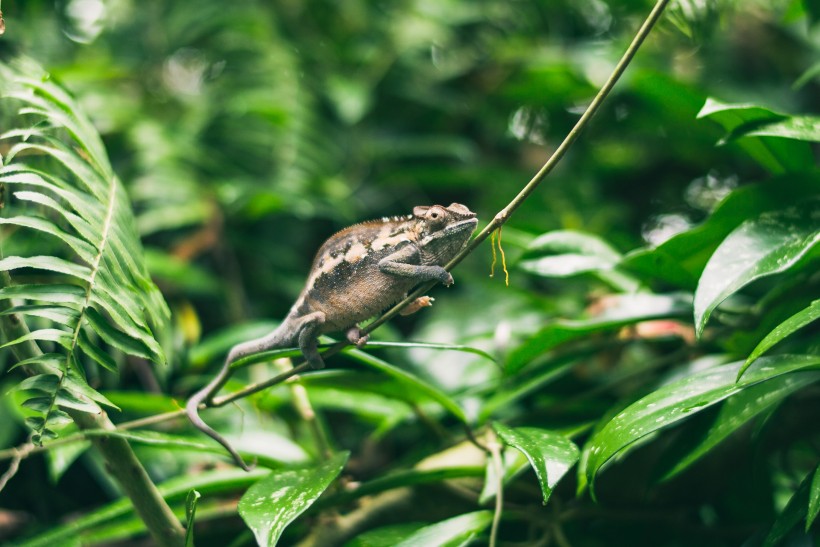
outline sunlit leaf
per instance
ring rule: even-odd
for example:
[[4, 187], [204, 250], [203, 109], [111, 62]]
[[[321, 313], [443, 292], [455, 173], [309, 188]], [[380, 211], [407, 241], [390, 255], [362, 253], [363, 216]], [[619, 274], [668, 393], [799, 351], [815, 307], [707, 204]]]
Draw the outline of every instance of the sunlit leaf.
[[393, 544], [397, 547], [417, 547], [423, 545], [427, 547], [454, 547], [464, 545], [484, 531], [492, 521], [492, 513], [488, 511], [480, 511], [451, 518], [441, 522], [423, 527], [406, 537], [401, 541]]
[[818, 176], [805, 174], [790, 174], [773, 178], [763, 183], [743, 186], [734, 190], [723, 200], [703, 223], [676, 235], [654, 248], [643, 248], [628, 253], [621, 264], [622, 268], [640, 275], [645, 279], [656, 280], [689, 290], [694, 290], [706, 264], [716, 249], [728, 235], [746, 220], [757, 217], [766, 212], [789, 207], [804, 200], [813, 198], [817, 194]]
[[756, 346], [747, 359], [745, 364], [738, 374], [739, 379], [748, 367], [761, 355], [776, 344], [796, 331], [816, 320], [820, 317], [820, 299], [812, 302], [810, 306], [800, 311], [784, 321], [776, 327]]
[[708, 453], [717, 445], [753, 418], [773, 408], [793, 393], [820, 380], [820, 373], [803, 373], [780, 376], [763, 383], [752, 386], [727, 398], [720, 408], [708, 431], [700, 437], [699, 441], [677, 460], [670, 470], [664, 474], [664, 479], [668, 479], [680, 473]]
[[[39, 327], [45, 318], [53, 328], [39, 328], [11, 342], [56, 342], [65, 359], [49, 363], [60, 382], [55, 391], [41, 393], [51, 401], [47, 405], [38, 397], [27, 403], [43, 412], [43, 421], [35, 432], [36, 438], [50, 436], [48, 424], [65, 422], [69, 416], [57, 407], [92, 413], [99, 412], [98, 397], [81, 376], [83, 353], [109, 369], [115, 362], [95, 342], [100, 339], [119, 350], [160, 364], [165, 356], [151, 329], [164, 327], [169, 317], [168, 308], [145, 268], [129, 198], [111, 166], [98, 131], [68, 94], [31, 62], [18, 61], [12, 65], [0, 64], [0, 84], [5, 102], [17, 110], [17, 117], [7, 120], [7, 125], [24, 124], [34, 129], [9, 128], [2, 136], [4, 156], [0, 172], [0, 186], [13, 188], [13, 215], [0, 219], [0, 223], [48, 242], [39, 254], [11, 255], [0, 259], [0, 269], [18, 276], [37, 274], [39, 285], [24, 285], [18, 288], [2, 287], [2, 298], [16, 297], [31, 300], [11, 310], [19, 316], [35, 319]], [[83, 329], [93, 330], [100, 338], [87, 336]], [[45, 363], [32, 361], [34, 369]]]
[[316, 467], [284, 471], [275, 471], [249, 488], [239, 501], [238, 512], [252, 530], [259, 546], [275, 546], [286, 526], [312, 505], [342, 470], [350, 453], [343, 452], [337, 454], [326, 462]]
[[494, 422], [493, 427], [504, 442], [520, 450], [528, 459], [539, 481], [543, 497], [543, 504], [547, 503], [556, 484], [578, 460], [580, 451], [575, 444], [564, 436], [547, 430], [529, 427], [510, 428], [500, 423]]
[[682, 420], [749, 388], [789, 373], [820, 368], [820, 356], [792, 355], [761, 357], [752, 365], [740, 382], [736, 382], [737, 373], [743, 363], [739, 362], [710, 368], [690, 375], [659, 388], [623, 410], [613, 418], [589, 440], [585, 449], [589, 454], [583, 470], [590, 485], [594, 483], [595, 476], [604, 464], [648, 435]]
[[[738, 143], [758, 162], [773, 173], [811, 169], [815, 164], [809, 144], [803, 140], [815, 140], [807, 137], [817, 132], [816, 126], [813, 130], [804, 128], [805, 123], [799, 121], [795, 123], [790, 121], [791, 117], [776, 113], [764, 107], [752, 104], [728, 104], [709, 97], [698, 115], [699, 119], [707, 117], [721, 125], [727, 132], [723, 142], [739, 138]], [[767, 126], [774, 128], [767, 133], [779, 133], [775, 136], [771, 136], [764, 131], [759, 137], [753, 134], [753, 130]], [[799, 140], [793, 140], [795, 132], [799, 134]], [[785, 128], [792, 125], [798, 126], [789, 130]]]
[[727, 237], [715, 251], [704, 269], [695, 294], [694, 309], [697, 335], [701, 334], [712, 311], [726, 298], [754, 280], [788, 270], [812, 249], [820, 240], [820, 218], [817, 214], [817, 202], [810, 202], [801, 206], [791, 207], [785, 210], [762, 215], [744, 222]]

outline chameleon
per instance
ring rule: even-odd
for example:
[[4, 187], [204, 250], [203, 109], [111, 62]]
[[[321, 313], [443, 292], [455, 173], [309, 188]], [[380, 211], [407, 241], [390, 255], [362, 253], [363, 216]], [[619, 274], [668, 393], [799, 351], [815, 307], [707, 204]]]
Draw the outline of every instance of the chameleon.
[[[232, 363], [246, 356], [260, 352], [297, 346], [312, 370], [324, 368], [324, 361], [318, 350], [318, 336], [332, 332], [343, 332], [350, 343], [362, 348], [369, 338], [357, 325], [398, 302], [416, 285], [431, 281], [450, 286], [454, 281], [452, 275], [443, 267], [466, 245], [478, 222], [476, 215], [462, 204], [453, 203], [447, 207], [439, 205], [415, 207], [410, 215], [390, 217], [358, 223], [334, 234], [319, 249], [313, 261], [305, 286], [280, 326], [266, 336], [240, 343], [230, 349], [222, 367], [214, 379], [187, 400], [185, 412], [194, 426], [217, 441], [230, 453], [236, 464], [246, 470], [250, 469], [226, 439], [205, 423], [199, 415], [199, 405], [208, 404], [230, 377]], [[425, 296], [417, 299], [405, 308], [405, 315], [432, 304], [432, 299]]]

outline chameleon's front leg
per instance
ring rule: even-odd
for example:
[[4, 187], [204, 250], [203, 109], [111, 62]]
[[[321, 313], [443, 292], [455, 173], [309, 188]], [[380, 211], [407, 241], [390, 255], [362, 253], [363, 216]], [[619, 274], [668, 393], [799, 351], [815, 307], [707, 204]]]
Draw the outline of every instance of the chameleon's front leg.
[[379, 261], [378, 266], [381, 271], [389, 274], [413, 279], [418, 282], [432, 281], [436, 281], [440, 282], [446, 286], [452, 285], [454, 281], [452, 275], [442, 267], [438, 265], [424, 265], [418, 264], [419, 260], [419, 253], [417, 248], [412, 245], [407, 245]]

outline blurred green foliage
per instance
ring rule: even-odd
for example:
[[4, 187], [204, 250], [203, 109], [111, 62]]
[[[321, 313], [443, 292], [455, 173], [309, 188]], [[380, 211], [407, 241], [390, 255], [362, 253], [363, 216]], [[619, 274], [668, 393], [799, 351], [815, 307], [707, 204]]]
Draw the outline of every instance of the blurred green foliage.
[[[512, 286], [490, 274], [491, 250], [482, 246], [454, 271], [455, 288], [434, 290], [435, 307], [378, 329], [373, 340], [426, 342], [475, 347], [479, 353], [411, 344], [351, 350], [329, 360], [330, 368], [210, 412], [208, 420], [261, 465], [251, 476], [225, 468], [224, 453], [180, 420], [160, 425], [162, 433], [127, 432], [140, 458], [184, 521], [186, 493], [196, 488], [196, 545], [252, 544], [255, 537], [282, 537], [282, 543], [373, 545], [487, 543], [498, 480], [505, 485], [500, 541], [531, 545], [760, 545], [816, 543], [820, 487], [820, 413], [817, 312], [820, 175], [816, 169], [820, 128], [819, 8], [814, 0], [677, 0], [669, 8], [602, 109], [552, 175], [502, 231]], [[109, 413], [117, 423], [173, 410], [210, 377], [231, 345], [266, 332], [286, 313], [306, 277], [314, 251], [332, 232], [363, 219], [407, 213], [417, 204], [464, 202], [486, 222], [514, 196], [561, 141], [610, 72], [652, 5], [648, 0], [467, 0], [156, 2], [125, 0], [4, 0], [0, 63], [30, 57], [69, 91], [100, 133], [111, 164], [129, 194], [148, 269], [172, 310], [172, 324], [155, 332], [169, 364], [156, 365], [99, 340], [97, 347], [120, 371], [118, 375], [83, 360], [87, 383], [120, 409]], [[139, 537], [145, 531], [94, 454], [75, 442], [28, 457], [0, 495], [0, 540], [109, 542]], [[3, 256], [70, 255], [32, 232], [3, 227]], [[27, 439], [20, 391], [0, 399], [0, 445], [12, 448]], [[464, 438], [463, 421], [481, 435], [494, 426], [502, 444], [502, 474]], [[273, 376], [279, 365], [258, 362], [237, 372], [226, 391]], [[28, 127], [11, 100], [0, 101], [0, 132]], [[7, 187], [3, 217], [27, 210]], [[278, 492], [282, 504], [251, 512], [253, 500]], [[3, 392], [24, 380], [17, 368], [2, 377]], [[30, 326], [44, 328], [49, 318], [33, 317]], [[12, 141], [3, 139], [0, 150], [5, 162]], [[344, 528], [360, 514], [365, 526]], [[312, 503], [340, 471], [342, 478]], [[16, 363], [4, 348], [5, 370]]]

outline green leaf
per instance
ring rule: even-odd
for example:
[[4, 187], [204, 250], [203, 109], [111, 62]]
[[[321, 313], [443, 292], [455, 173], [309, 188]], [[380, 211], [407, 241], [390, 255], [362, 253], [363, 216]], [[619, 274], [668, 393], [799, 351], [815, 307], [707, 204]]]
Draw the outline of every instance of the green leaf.
[[543, 496], [543, 504], [547, 503], [554, 487], [557, 483], [579, 459], [580, 451], [574, 443], [562, 435], [546, 430], [528, 427], [510, 428], [498, 422], [494, 422], [493, 427], [504, 442], [518, 449], [526, 456], [535, 472], [540, 484]]
[[[4, 159], [8, 165], [0, 167], [0, 183], [15, 186], [13, 206], [24, 209], [23, 213], [0, 221], [39, 236], [47, 235], [56, 256], [10, 256], [0, 259], [0, 270], [9, 271], [30, 268], [61, 275], [43, 277], [53, 285], [2, 288], [0, 299], [16, 296], [55, 305], [50, 308], [27, 305], [17, 308], [18, 313], [50, 319], [70, 333], [78, 333], [83, 328], [91, 328], [109, 344], [124, 352], [158, 362], [164, 362], [163, 352], [149, 326], [163, 329], [170, 315], [167, 306], [147, 273], [129, 199], [108, 160], [102, 140], [92, 124], [69, 95], [34, 66], [20, 63], [12, 67], [0, 64], [0, 74], [7, 96], [20, 103], [19, 113], [24, 122], [36, 126], [31, 130], [15, 128], [5, 133], [3, 137], [12, 140]], [[72, 336], [58, 340], [68, 357], [64, 363], [78, 363], [83, 350], [87, 350], [91, 358], [110, 369], [113, 361], [89, 342], [89, 337]], [[66, 275], [78, 286], [68, 288], [65, 284]], [[68, 404], [78, 404], [76, 400], [67, 400]], [[56, 309], [65, 303], [65, 310]]]
[[740, 362], [707, 369], [690, 375], [659, 388], [628, 407], [615, 416], [588, 441], [588, 447], [584, 449], [589, 455], [587, 461], [582, 463], [588, 483], [593, 486], [595, 476], [604, 464], [648, 435], [680, 421], [751, 387], [789, 373], [820, 368], [820, 355], [781, 355], [761, 358], [754, 363], [741, 382], [736, 382], [737, 372], [744, 363]]
[[5, 271], [9, 271], [22, 268], [31, 268], [65, 274], [87, 282], [91, 280], [91, 272], [88, 268], [57, 257], [43, 256], [22, 257], [10, 256], [0, 260], [0, 270]]
[[521, 261], [520, 267], [528, 272], [547, 277], [567, 277], [587, 272], [603, 270], [611, 270], [622, 258], [618, 252], [602, 239], [596, 236], [578, 231], [561, 230], [547, 233], [536, 238], [525, 250], [525, 259]]
[[791, 116], [783, 120], [762, 123], [749, 126], [744, 126], [738, 131], [733, 132], [732, 138], [758, 136], [780, 137], [811, 142], [820, 142], [820, 117], [816, 116]]
[[807, 533], [820, 512], [820, 466], [818, 466], [814, 472], [809, 493], [809, 498], [808, 509], [806, 519], [806, 531]]
[[77, 309], [81, 305], [85, 295], [85, 289], [75, 285], [69, 285], [51, 284], [49, 285], [12, 285], [4, 287], [0, 290], [0, 299], [21, 298], [38, 301], [42, 301], [57, 304], [70, 304]]
[[41, 329], [30, 332], [14, 340], [8, 342], [0, 346], [0, 348], [3, 348], [22, 343], [30, 340], [54, 342], [64, 347], [69, 347], [72, 339], [71, 333], [56, 329], [48, 329]]
[[[751, 104], [726, 104], [709, 97], [698, 114], [698, 118], [709, 118], [721, 125], [727, 132], [721, 143], [739, 139], [738, 144], [753, 158], [772, 173], [806, 170], [814, 167], [814, 161], [810, 146], [805, 140], [814, 140], [809, 138], [816, 130], [806, 129], [804, 120], [800, 120], [795, 124], [790, 124], [791, 117], [774, 112], [764, 107]], [[790, 131], [773, 129], [770, 133], [780, 132], [775, 136], [768, 135], [765, 131], [759, 137], [754, 134], [755, 130], [762, 127], [784, 125], [782, 124], [798, 126]], [[793, 140], [793, 133], [800, 134], [799, 140]]]
[[606, 309], [601, 314], [586, 320], [560, 320], [550, 323], [519, 346], [509, 356], [506, 368], [507, 373], [511, 374], [519, 370], [534, 358], [565, 343], [587, 337], [594, 333], [612, 331], [624, 326], [647, 320], [682, 316], [690, 311], [689, 295], [677, 294], [666, 295], [644, 294], [626, 294], [608, 297]]
[[423, 523], [412, 522], [386, 526], [370, 530], [345, 543], [344, 547], [393, 547], [405, 538], [416, 532], [426, 525]]
[[201, 498], [201, 494], [197, 490], [191, 489], [186, 498], [185, 508], [186, 516], [186, 526], [185, 547], [194, 547], [194, 527], [197, 504], [198, 500]]
[[820, 373], [802, 373], [781, 376], [748, 388], [727, 398], [721, 406], [715, 419], [700, 440], [677, 460], [668, 472], [663, 475], [663, 480], [669, 479], [680, 473], [708, 453], [717, 445], [753, 418], [772, 409], [793, 393], [820, 380]]
[[0, 315], [5, 315], [16, 314], [42, 318], [47, 319], [57, 324], [63, 324], [68, 323], [77, 319], [77, 312], [68, 307], [51, 305], [23, 305], [21, 306], [16, 306], [0, 312]]
[[249, 488], [239, 501], [238, 510], [240, 515], [253, 532], [258, 544], [262, 546], [275, 546], [286, 526], [312, 505], [342, 470], [350, 454], [343, 451], [317, 467], [283, 471], [275, 471]]
[[820, 299], [812, 302], [810, 306], [800, 311], [784, 321], [767, 334], [763, 340], [756, 346], [747, 359], [745, 364], [738, 373], [738, 380], [742, 375], [746, 369], [750, 365], [761, 355], [773, 346], [796, 331], [816, 320], [820, 317]]
[[394, 545], [398, 547], [415, 547], [419, 546], [432, 547], [454, 547], [468, 544], [470, 540], [483, 532], [492, 522], [492, 513], [488, 511], [478, 511], [465, 514], [442, 521], [438, 523], [426, 526], [418, 530]]
[[706, 264], [718, 246], [735, 228], [748, 219], [757, 217], [766, 212], [788, 207], [816, 196], [820, 177], [814, 174], [791, 174], [772, 178], [764, 183], [743, 186], [733, 191], [721, 202], [704, 223], [674, 236], [656, 247], [638, 249], [627, 254], [620, 266], [649, 280], [657, 280], [688, 290], [694, 290]]
[[694, 309], [696, 333], [701, 334], [712, 311], [726, 298], [754, 280], [788, 270], [812, 249], [820, 240], [820, 218], [816, 213], [818, 201], [811, 201], [798, 207], [791, 207], [786, 210], [764, 214], [756, 218], [745, 221], [728, 236], [715, 251], [704, 269], [695, 294]]
[[777, 545], [781, 545], [783, 540], [798, 524], [801, 519], [808, 517], [807, 512], [810, 501], [811, 489], [813, 488], [814, 478], [818, 472], [816, 468], [804, 478], [784, 508], [777, 517], [763, 542], [763, 547], [773, 547]]
[[345, 353], [366, 365], [390, 376], [414, 392], [419, 393], [437, 402], [446, 410], [463, 423], [468, 423], [467, 418], [460, 406], [444, 392], [428, 383], [382, 360], [372, 356], [360, 350], [352, 349], [346, 349]]

